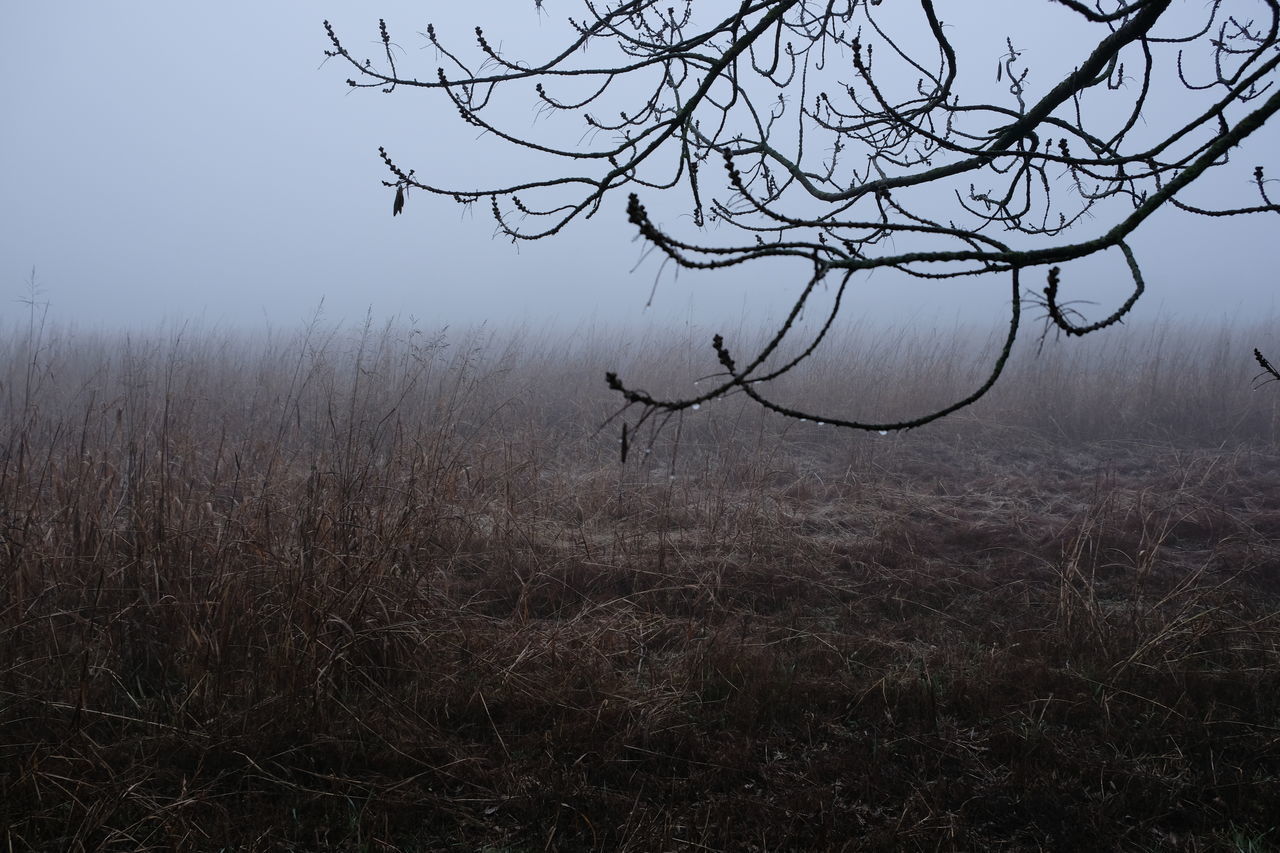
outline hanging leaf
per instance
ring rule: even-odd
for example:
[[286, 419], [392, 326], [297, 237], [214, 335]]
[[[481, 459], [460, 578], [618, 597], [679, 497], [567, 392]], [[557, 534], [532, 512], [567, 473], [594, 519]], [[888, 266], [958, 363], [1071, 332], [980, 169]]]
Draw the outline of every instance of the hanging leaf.
[[398, 186], [393, 206], [393, 216], [398, 215], [403, 211], [405, 200], [405, 195], [403, 186]]

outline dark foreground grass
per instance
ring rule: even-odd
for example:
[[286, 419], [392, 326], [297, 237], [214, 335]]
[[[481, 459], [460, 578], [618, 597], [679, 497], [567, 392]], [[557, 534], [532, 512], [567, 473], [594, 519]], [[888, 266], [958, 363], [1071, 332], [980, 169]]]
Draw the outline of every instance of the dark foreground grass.
[[[1265, 338], [1164, 328], [1022, 354], [993, 399], [935, 428], [900, 436], [854, 435], [768, 417], [728, 399], [672, 424], [619, 465], [616, 429], [595, 432], [613, 405], [599, 377], [620, 362], [671, 388], [710, 370], [703, 353], [666, 341], [632, 345], [481, 338], [446, 339], [393, 329], [349, 335], [315, 329], [290, 340], [159, 337], [142, 342], [29, 330], [0, 350], [5, 419], [0, 458], [0, 821], [4, 849], [95, 850], [1265, 850], [1280, 846], [1280, 390], [1250, 391], [1249, 348]], [[973, 384], [983, 348], [879, 336], [824, 361], [786, 392], [799, 399], [909, 413]]]

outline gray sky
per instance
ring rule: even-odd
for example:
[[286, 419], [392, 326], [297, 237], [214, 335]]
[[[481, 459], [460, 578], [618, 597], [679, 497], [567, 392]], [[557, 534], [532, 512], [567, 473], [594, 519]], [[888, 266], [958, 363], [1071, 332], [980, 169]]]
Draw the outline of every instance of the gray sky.
[[[32, 266], [53, 319], [89, 326], [146, 328], [193, 319], [220, 325], [291, 325], [309, 319], [323, 299], [325, 318], [412, 317], [428, 326], [528, 320], [531, 324], [649, 320], [711, 324], [775, 316], [794, 291], [780, 268], [711, 275], [662, 275], [653, 309], [644, 308], [659, 269], [653, 259], [631, 273], [640, 255], [619, 194], [596, 219], [576, 222], [563, 237], [515, 246], [493, 238], [493, 222], [482, 208], [469, 217], [450, 201], [414, 194], [404, 216], [394, 218], [377, 147], [384, 144], [421, 175], [479, 177], [503, 166], [435, 93], [347, 91], [348, 69], [335, 62], [323, 67], [323, 18], [331, 19], [350, 48], [377, 56], [377, 18], [387, 17], [409, 73], [430, 76], [438, 62], [418, 34], [430, 19], [450, 42], [469, 49], [471, 27], [482, 22], [495, 42], [520, 39], [532, 56], [564, 39], [564, 17], [581, 14], [579, 3], [549, 0], [541, 17], [523, 0], [447, 4], [274, 1], [269, 3], [5, 3], [0, 9], [0, 73], [5, 130], [0, 142], [0, 322], [20, 316]], [[1241, 319], [1274, 312], [1275, 268], [1280, 256], [1280, 216], [1217, 221], [1162, 213], [1133, 242], [1148, 272], [1149, 292], [1137, 315]], [[871, 279], [853, 308], [896, 323], [1000, 316], [1004, 284], [961, 284], [889, 295]], [[1280, 150], [1280, 128], [1270, 127], [1215, 178], [1222, 202], [1256, 203], [1248, 182], [1253, 164], [1267, 161], [1280, 179], [1280, 158], [1261, 153]], [[975, 64], [993, 74], [1009, 3], [939, 4], [973, 30]], [[1118, 292], [1120, 261], [1111, 257], [1069, 267], [1064, 297], [1105, 298]], [[1054, 69], [1087, 51], [1057, 32], [1048, 44], [1029, 50], [1033, 81], [1052, 85]], [[533, 127], [533, 111], [514, 109], [514, 128]], [[1175, 109], [1176, 99], [1164, 98], [1155, 110]]]

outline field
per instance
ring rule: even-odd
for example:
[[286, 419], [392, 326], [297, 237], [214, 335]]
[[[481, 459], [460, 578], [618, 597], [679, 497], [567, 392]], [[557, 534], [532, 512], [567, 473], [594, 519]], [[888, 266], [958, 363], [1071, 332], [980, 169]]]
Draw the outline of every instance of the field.
[[[651, 391], [684, 391], [716, 367], [706, 336], [650, 335], [311, 327], [295, 333], [170, 332], [128, 337], [44, 327], [35, 317], [0, 338], [0, 842], [4, 850], [378, 851], [1263, 850], [1280, 848], [1280, 384], [1252, 389], [1254, 345], [1280, 352], [1273, 324], [1249, 329], [1138, 327], [1022, 348], [990, 397], [944, 422], [905, 434], [856, 434], [767, 415], [731, 397], [637, 435], [623, 465], [606, 368]], [[849, 330], [777, 396], [852, 414], [913, 415], [976, 387], [994, 346], [979, 334]]]

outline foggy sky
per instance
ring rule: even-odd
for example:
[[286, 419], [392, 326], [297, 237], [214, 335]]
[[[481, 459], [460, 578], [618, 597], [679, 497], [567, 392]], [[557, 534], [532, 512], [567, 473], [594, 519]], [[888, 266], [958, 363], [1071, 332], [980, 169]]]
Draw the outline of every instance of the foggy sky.
[[[81, 325], [143, 329], [192, 319], [222, 326], [301, 323], [322, 305], [326, 319], [411, 317], [426, 325], [659, 321], [710, 324], [776, 316], [795, 290], [778, 267], [712, 275], [662, 272], [652, 257], [632, 273], [642, 252], [624, 215], [625, 194], [616, 194], [593, 220], [577, 220], [562, 237], [517, 246], [497, 238], [485, 208], [468, 215], [450, 201], [413, 193], [405, 215], [394, 218], [377, 147], [384, 144], [421, 175], [472, 177], [503, 166], [479, 157], [475, 129], [463, 125], [435, 92], [349, 92], [346, 66], [324, 62], [323, 18], [331, 19], [350, 49], [377, 57], [377, 18], [385, 17], [404, 52], [405, 72], [431, 77], [438, 62], [418, 34], [432, 20], [444, 38], [468, 48], [473, 25], [483, 23], [496, 42], [508, 37], [547, 51], [565, 39], [564, 17], [582, 14], [577, 3], [547, 0], [545, 15], [516, 0], [452, 4], [273, 1], [269, 3], [7, 3], [0, 12], [0, 66], [5, 130], [0, 141], [0, 326], [22, 316], [31, 268], [52, 319]], [[1148, 293], [1134, 315], [1239, 319], [1272, 313], [1280, 248], [1280, 216], [1208, 220], [1163, 211], [1131, 241], [1147, 271]], [[1003, 282], [887, 294], [871, 280], [852, 310], [896, 323], [1002, 316]], [[1279, 178], [1280, 128], [1268, 127], [1214, 174], [1223, 203], [1257, 204], [1249, 179], [1253, 164], [1268, 163]], [[1114, 257], [1071, 266], [1065, 297], [1100, 299], [1097, 315], [1110, 311], [1126, 280]], [[976, 63], [993, 71], [1003, 41], [1001, 3], [964, 4], [967, 22], [990, 34]], [[1090, 49], [1057, 41], [1062, 55], [1030, 52], [1033, 81]], [[535, 120], [532, 110], [514, 114], [516, 131]], [[940, 4], [940, 15], [958, 15], [954, 1]], [[655, 304], [644, 309], [657, 277]]]

